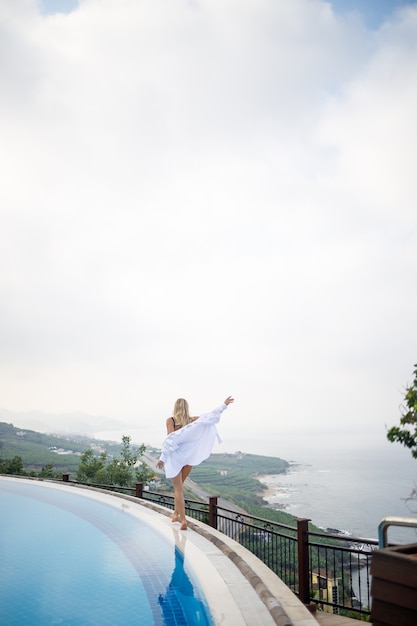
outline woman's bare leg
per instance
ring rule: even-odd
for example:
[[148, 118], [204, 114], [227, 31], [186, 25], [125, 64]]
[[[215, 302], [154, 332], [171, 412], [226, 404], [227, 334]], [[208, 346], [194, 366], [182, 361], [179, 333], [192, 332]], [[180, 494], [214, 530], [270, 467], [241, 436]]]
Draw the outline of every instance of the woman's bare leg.
[[[182, 468], [182, 469], [180, 473], [182, 478], [182, 479], [183, 484], [190, 473], [192, 469], [192, 466], [188, 465], [187, 465]], [[171, 522], [175, 522], [179, 521], [179, 516], [178, 511], [176, 506], [175, 504], [174, 512], [171, 518]]]
[[183, 492], [183, 488], [182, 471], [177, 476], [172, 479], [174, 490], [174, 500], [175, 504], [174, 517], [176, 514], [176, 521], [180, 521], [182, 530], [187, 530], [187, 524], [185, 516], [185, 505]]

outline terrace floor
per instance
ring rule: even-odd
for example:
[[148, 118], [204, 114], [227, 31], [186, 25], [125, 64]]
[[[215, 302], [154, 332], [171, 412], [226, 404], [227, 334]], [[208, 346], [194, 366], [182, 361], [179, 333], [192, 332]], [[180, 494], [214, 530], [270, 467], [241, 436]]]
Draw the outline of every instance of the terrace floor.
[[358, 621], [358, 620], [331, 614], [323, 611], [317, 611], [314, 615], [318, 623], [322, 626], [357, 626], [363, 622]]

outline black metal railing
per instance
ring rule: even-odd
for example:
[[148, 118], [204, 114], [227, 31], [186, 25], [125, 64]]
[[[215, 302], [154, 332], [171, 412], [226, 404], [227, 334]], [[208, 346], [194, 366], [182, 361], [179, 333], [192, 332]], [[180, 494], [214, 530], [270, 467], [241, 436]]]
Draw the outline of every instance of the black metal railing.
[[297, 528], [282, 524], [279, 525], [270, 521], [248, 515], [237, 514], [230, 510], [217, 506], [218, 529], [238, 542], [258, 557], [271, 569], [293, 590], [298, 591], [299, 586], [297, 572]]
[[311, 599], [320, 609], [329, 610], [334, 614], [350, 612], [358, 616], [370, 614], [371, 596], [371, 588], [370, 568], [372, 552], [379, 546], [376, 540], [367, 540], [346, 536], [332, 535], [308, 531], [308, 545], [310, 569], [310, 581], [309, 594]]
[[[203, 522], [222, 532], [242, 545], [264, 562], [270, 569], [276, 573], [304, 604], [314, 603], [319, 609], [336, 614], [344, 614], [353, 617], [369, 616], [371, 603], [370, 586], [370, 566], [372, 553], [378, 546], [378, 541], [311, 531], [308, 519], [297, 519], [296, 526], [285, 525], [219, 506], [217, 497], [210, 497], [207, 503], [189, 499], [185, 499], [185, 509], [188, 516]], [[76, 483], [127, 493], [170, 509], [174, 509], [174, 495], [150, 491], [141, 483], [136, 483], [135, 488], [125, 488], [87, 483]], [[64, 474], [63, 480], [70, 483], [69, 476]]]
[[295, 527], [248, 515], [243, 515], [216, 505], [216, 513], [218, 523], [217, 528], [243, 545], [260, 559], [285, 582], [304, 604], [314, 603], [320, 609], [336, 614], [344, 614], [359, 618], [370, 614], [370, 563], [373, 550], [377, 548], [379, 542], [341, 535], [314, 532], [309, 530], [309, 519], [298, 519]]
[[[157, 492], [153, 492], [144, 487], [143, 483], [136, 483], [135, 487], [119, 486], [79, 481], [71, 481], [69, 473], [63, 473], [62, 478], [63, 482], [69, 482], [74, 484], [86, 486], [129, 495], [137, 497], [157, 504], [169, 509], [174, 510], [174, 499], [173, 495]], [[210, 519], [210, 503], [204, 503], [190, 499], [185, 499], [185, 510], [186, 514], [193, 518], [212, 526], [214, 526]]]

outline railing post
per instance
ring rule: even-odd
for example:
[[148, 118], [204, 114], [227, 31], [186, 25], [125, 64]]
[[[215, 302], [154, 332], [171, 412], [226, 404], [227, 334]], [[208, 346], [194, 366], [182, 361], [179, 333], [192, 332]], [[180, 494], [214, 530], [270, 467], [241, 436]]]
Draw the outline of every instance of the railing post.
[[218, 499], [217, 496], [210, 496], [209, 499], [209, 525], [214, 528], [217, 529], [217, 503]]
[[139, 498], [142, 498], [143, 496], [143, 482], [136, 482], [135, 485], [135, 496]]
[[303, 518], [301, 519], [297, 519], [297, 533], [298, 555], [298, 570], [299, 592], [299, 599], [305, 604], [310, 604], [310, 588], [309, 557], [308, 534], [308, 525], [309, 519]]
[[63, 473], [62, 476], [62, 481], [65, 482], [69, 482], [69, 478], [70, 474], [68, 473]]

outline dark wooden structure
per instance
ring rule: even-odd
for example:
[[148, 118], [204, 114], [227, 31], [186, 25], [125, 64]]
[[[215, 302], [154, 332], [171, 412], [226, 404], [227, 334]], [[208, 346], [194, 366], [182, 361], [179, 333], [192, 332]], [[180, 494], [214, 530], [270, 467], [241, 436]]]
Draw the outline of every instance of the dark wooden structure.
[[374, 626], [417, 626], [417, 544], [410, 544], [393, 547], [387, 547], [374, 552], [371, 562], [371, 574], [372, 578], [371, 591], [372, 600], [371, 613], [371, 621]]

